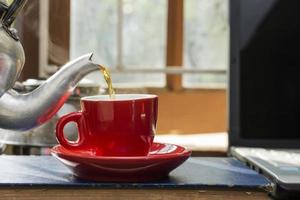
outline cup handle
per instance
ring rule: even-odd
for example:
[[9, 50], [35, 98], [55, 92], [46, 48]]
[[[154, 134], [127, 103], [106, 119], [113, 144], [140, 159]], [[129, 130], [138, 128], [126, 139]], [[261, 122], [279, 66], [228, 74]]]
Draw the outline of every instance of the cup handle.
[[[73, 112], [75, 113], [71, 113], [64, 116], [59, 119], [56, 126], [56, 137], [59, 143], [64, 147], [70, 149], [75, 149], [79, 147], [82, 143], [84, 138], [83, 134], [81, 134], [80, 127], [80, 121], [82, 114], [81, 112]], [[77, 124], [78, 130], [78, 137], [77, 141], [70, 141], [64, 137], [64, 126], [70, 122], [74, 122]]]

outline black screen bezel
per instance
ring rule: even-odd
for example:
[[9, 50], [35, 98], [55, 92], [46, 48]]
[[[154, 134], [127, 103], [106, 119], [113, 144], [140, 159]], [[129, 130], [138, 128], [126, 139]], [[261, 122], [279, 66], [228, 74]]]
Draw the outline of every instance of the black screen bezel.
[[229, 4], [230, 14], [230, 57], [229, 80], [229, 91], [228, 100], [229, 104], [228, 123], [229, 131], [228, 129], [229, 137], [229, 146], [259, 147], [270, 148], [300, 148], [300, 139], [271, 139], [273, 138], [265, 139], [246, 139], [241, 137], [242, 133], [240, 119], [240, 70], [240, 64], [239, 60], [240, 56], [240, 37], [241, 39], [240, 30], [240, 10], [241, 0], [230, 0], [230, 6]]

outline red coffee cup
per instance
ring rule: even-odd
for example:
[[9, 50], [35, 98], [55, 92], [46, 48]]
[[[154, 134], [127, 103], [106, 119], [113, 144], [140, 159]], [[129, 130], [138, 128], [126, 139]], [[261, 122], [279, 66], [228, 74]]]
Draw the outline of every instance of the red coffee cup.
[[[140, 94], [122, 94], [118, 95], [115, 95], [115, 99], [111, 99], [108, 95], [85, 97], [81, 99], [81, 103], [82, 111], [68, 114], [59, 119], [56, 128], [56, 136], [59, 143], [67, 149], [76, 150], [90, 151], [99, 156], [143, 156], [147, 155], [153, 142], [156, 128], [157, 116], [158, 98], [156, 95]], [[65, 138], [63, 130], [65, 125], [70, 122], [76, 122], [78, 129], [78, 137], [77, 141], [70, 141]]]

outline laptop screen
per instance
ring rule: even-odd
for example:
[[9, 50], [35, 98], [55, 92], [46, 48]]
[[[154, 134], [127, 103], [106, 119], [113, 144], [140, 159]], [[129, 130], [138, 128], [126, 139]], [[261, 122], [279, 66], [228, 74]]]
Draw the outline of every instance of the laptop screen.
[[240, 123], [240, 137], [247, 139], [290, 139], [300, 139], [300, 0], [241, 0], [239, 10], [239, 75], [240, 111], [239, 115]]

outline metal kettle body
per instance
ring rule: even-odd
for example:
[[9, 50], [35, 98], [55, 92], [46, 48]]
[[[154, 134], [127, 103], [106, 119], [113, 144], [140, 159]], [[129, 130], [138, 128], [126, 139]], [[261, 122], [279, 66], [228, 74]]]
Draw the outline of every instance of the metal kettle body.
[[7, 91], [11, 88], [13, 87], [19, 76], [22, 70], [25, 60], [25, 56], [23, 48], [21, 44], [18, 40], [13, 39], [8, 33], [6, 29], [1, 24], [0, 26], [0, 97]]
[[24, 5], [26, 1], [24, 0], [16, 0], [9, 6], [7, 6], [0, 1], [0, 17], [1, 21], [0, 26], [0, 129], [21, 130], [28, 130], [36, 127], [51, 119], [62, 106], [71, 94], [77, 83], [87, 74], [95, 70], [98, 70], [98, 66], [92, 62], [92, 58], [93, 54], [88, 54], [80, 57], [66, 64], [39, 87], [33, 91], [27, 94], [20, 94], [12, 89], [22, 70], [25, 60], [25, 56], [23, 48], [14, 30], [10, 26], [19, 11]]

